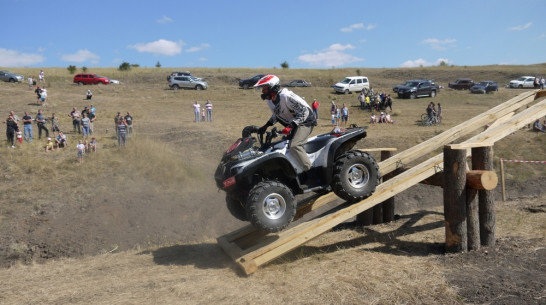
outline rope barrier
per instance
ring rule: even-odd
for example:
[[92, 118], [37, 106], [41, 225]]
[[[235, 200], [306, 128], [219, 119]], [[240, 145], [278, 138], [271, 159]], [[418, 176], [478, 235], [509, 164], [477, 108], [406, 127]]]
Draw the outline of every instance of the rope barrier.
[[522, 163], [533, 163], [546, 164], [546, 161], [535, 161], [519, 160], [510, 160], [501, 158], [499, 159], [503, 162], [507, 162]]

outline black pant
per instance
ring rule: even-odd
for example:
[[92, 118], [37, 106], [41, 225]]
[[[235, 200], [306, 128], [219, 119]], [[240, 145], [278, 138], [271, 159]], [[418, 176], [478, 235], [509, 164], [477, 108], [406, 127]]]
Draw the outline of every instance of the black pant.
[[37, 123], [38, 127], [39, 139], [41, 139], [42, 132], [42, 128], [44, 131], [45, 129], [46, 137], [49, 137], [49, 131], [46, 126], [42, 123]]
[[81, 133], [80, 120], [76, 119], [74, 119], [73, 122], [73, 129], [75, 133], [77, 127], [78, 133], [82, 134]]
[[11, 143], [11, 146], [14, 146], [14, 140], [15, 132], [14, 130], [8, 131], [10, 130], [6, 131], [6, 134], [8, 143]]

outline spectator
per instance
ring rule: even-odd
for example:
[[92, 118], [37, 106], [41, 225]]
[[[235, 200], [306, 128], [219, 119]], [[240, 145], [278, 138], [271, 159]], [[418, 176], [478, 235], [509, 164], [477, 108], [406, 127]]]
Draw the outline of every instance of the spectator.
[[347, 126], [348, 119], [349, 113], [349, 111], [346, 105], [344, 103], [341, 110], [341, 117], [342, 115], [341, 121], [342, 119], [342, 125]]
[[32, 77], [29, 76], [28, 78], [28, 82], [29, 90], [32, 90], [33, 86], [33, 81]]
[[376, 124], [378, 121], [376, 116], [374, 112], [372, 112], [370, 119], [370, 123], [372, 124]]
[[49, 131], [45, 125], [46, 124], [46, 120], [41, 110], [38, 110], [38, 112], [35, 118], [36, 124], [37, 122], [39, 137], [41, 140], [42, 130], [45, 130], [46, 137], [50, 138], [49, 137]]
[[365, 110], [366, 109], [365, 98], [365, 90], [363, 89], [359, 95], [357, 99], [358, 99], [360, 106], [361, 110]]
[[43, 87], [41, 91], [40, 99], [41, 101], [42, 106], [45, 106], [47, 102], [47, 91], [45, 87]]
[[123, 118], [121, 118], [118, 122], [117, 128], [118, 136], [117, 135], [118, 142], [118, 146], [125, 146], [126, 142], [127, 128], [127, 124]]
[[546, 82], [544, 78], [541, 76], [539, 81], [539, 85], [541, 90], [544, 89], [545, 82]]
[[379, 123], [386, 123], [386, 117], [384, 113], [385, 112], [380, 112], [379, 121]]
[[195, 122], [199, 122], [200, 120], [200, 105], [196, 100], [193, 105], [195, 117]]
[[331, 104], [331, 114], [335, 115], [336, 113], [337, 106], [336, 105], [334, 101], [332, 101]]
[[41, 94], [42, 90], [39, 85], [38, 87], [37, 85], [37, 89], [36, 87], [35, 92], [37, 96], [37, 103], [40, 104], [41, 102]]
[[89, 151], [96, 152], [98, 143], [97, 142], [96, 137], [93, 136], [90, 141], [88, 147]]
[[90, 113], [95, 114], [96, 110], [96, 108], [92, 105], [90, 105]]
[[67, 142], [67, 138], [63, 131], [59, 131], [59, 133], [55, 139], [56, 143], [55, 143], [57, 148], [62, 148], [67, 147], [68, 143]]
[[372, 110], [370, 97], [369, 96], [365, 96], [365, 106], [368, 112], [371, 112]]
[[87, 116], [87, 113], [84, 113], [80, 121], [81, 121], [81, 128], [83, 132], [83, 136], [87, 139], [90, 133], [90, 120]]
[[85, 146], [82, 142], [82, 140], [79, 140], [78, 144], [76, 146], [77, 150], [77, 154], [79, 162], [79, 163], [83, 163], [83, 157], [85, 150]]
[[21, 131], [16, 131], [16, 142], [19, 142], [17, 143], [22, 144], [23, 142], [23, 135]]
[[22, 119], [23, 119], [24, 129], [24, 135], [25, 141], [30, 142], [32, 142], [33, 138], [32, 122], [33, 120], [29, 113], [27, 112], [25, 112], [25, 114]]
[[90, 112], [88, 107], [86, 106], [84, 106], [84, 108], [81, 112], [82, 117], [84, 113], [85, 114], [88, 116], [89, 112]]
[[54, 137], [55, 137], [57, 132], [59, 132], [58, 118], [56, 117], [55, 113], [53, 113], [51, 119], [50, 117], [51, 123], [51, 129]]
[[213, 106], [209, 99], [206, 103], [205, 105], [207, 112], [207, 121], [212, 121], [213, 119], [212, 113], [213, 109]]
[[132, 125], [133, 119], [129, 112], [126, 113], [128, 114], [124, 117], [126, 124], [127, 122], [127, 132], [129, 136], [132, 134]]
[[391, 118], [390, 114], [387, 112], [386, 111], [385, 118], [385, 123], [391, 124], [395, 123], [394, 122]]
[[77, 107], [73, 107], [73, 109], [68, 116], [70, 116], [72, 119], [73, 127], [73, 131], [76, 132], [76, 129], [80, 135], [81, 133], [81, 113], [75, 108]]
[[90, 89], [88, 90], [87, 91], [86, 98], [87, 100], [91, 100], [92, 98], [92, 93]]
[[122, 117], [120, 112], [117, 112], [117, 114], [114, 119], [116, 133], [116, 137], [120, 136], [119, 135], [118, 129], [118, 125], [119, 121], [123, 120], [123, 117]]
[[385, 111], [387, 107], [392, 111], [392, 99], [390, 95], [391, 94], [388, 94], [385, 99]]
[[335, 114], [336, 112], [335, 120], [336, 124], [334, 125], [339, 126], [340, 126], [341, 116], [341, 109], [338, 107], [336, 107]]
[[55, 146], [50, 137], [47, 138], [47, 143], [45, 147], [45, 150], [46, 152], [51, 151], [55, 151]]
[[39, 82], [41, 83], [45, 81], [45, 75], [42, 69], [39, 74]]
[[437, 118], [439, 123], [441, 123], [442, 119], [442, 110], [441, 105], [442, 104], [438, 103], [437, 114]]
[[205, 108], [204, 106], [201, 110], [201, 121], [205, 122], [203, 121], [205, 121], [206, 113]]
[[312, 108], [316, 118], [318, 121], [318, 111], [320, 104], [316, 99], [313, 99]]
[[539, 132], [546, 132], [546, 130], [545, 126], [541, 124], [539, 119], [538, 119], [534, 122], [533, 126], [533, 130]]
[[9, 144], [11, 144], [11, 147], [14, 148], [14, 142], [15, 132], [18, 132], [19, 130], [18, 126], [14, 119], [12, 115], [10, 115], [6, 120], [6, 135], [8, 143]]
[[90, 121], [89, 124], [89, 131], [90, 135], [93, 135], [94, 133], [94, 123], [96, 119], [94, 112], [90, 111], [89, 112], [88, 117]]

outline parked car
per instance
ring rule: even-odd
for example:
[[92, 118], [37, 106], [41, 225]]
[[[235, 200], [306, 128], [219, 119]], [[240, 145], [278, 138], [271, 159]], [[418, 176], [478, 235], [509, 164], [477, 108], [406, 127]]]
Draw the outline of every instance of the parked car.
[[167, 81], [169, 81], [172, 76], [193, 76], [190, 71], [177, 71], [173, 72], [167, 76]]
[[[393, 87], [393, 91], [396, 92], [398, 92], [398, 89], [403, 86], [408, 86], [407, 83], [412, 81], [407, 81], [406, 83], [400, 84]], [[435, 84], [434, 80], [427, 80], [430, 81], [436, 88], [438, 92], [440, 90], [440, 86], [436, 84]]]
[[98, 74], [82, 73], [74, 76], [73, 81], [73, 82], [79, 84], [77, 85], [98, 84], [109, 84], [110, 82], [109, 78], [97, 75]]
[[206, 90], [208, 87], [208, 83], [205, 81], [201, 79], [190, 76], [174, 76], [169, 79], [169, 87], [175, 90], [181, 89], [185, 89]]
[[258, 80], [264, 76], [266, 75], [264, 74], [259, 74], [250, 78], [244, 79], [239, 80], [239, 87], [245, 89], [247, 89], [255, 85], [258, 81]]
[[284, 87], [310, 87], [311, 85], [311, 83], [304, 80], [293, 80], [287, 83], [283, 84]]
[[498, 86], [496, 82], [492, 81], [481, 81], [470, 88], [470, 92], [473, 93], [479, 93], [484, 94], [496, 91], [498, 91]]
[[448, 87], [456, 90], [467, 90], [471, 88], [475, 83], [471, 79], [467, 78], [462, 78], [458, 79], [454, 82], [450, 82], [448, 85]]
[[427, 96], [434, 97], [438, 94], [438, 89], [437, 85], [428, 80], [411, 80], [406, 82], [403, 86], [399, 86], [397, 92], [399, 98], [409, 98], [414, 99], [418, 97]]
[[534, 83], [535, 77], [533, 76], [523, 76], [515, 80], [510, 81], [509, 86], [511, 88], [534, 88]]
[[1, 71], [0, 72], [0, 79], [6, 82], [20, 82], [24, 81], [24, 76], [22, 75], [13, 73], [9, 71], [3, 70]]
[[339, 93], [349, 94], [351, 92], [361, 92], [364, 88], [369, 89], [370, 87], [368, 78], [364, 76], [351, 76], [345, 78], [341, 81], [332, 86], [334, 90]]

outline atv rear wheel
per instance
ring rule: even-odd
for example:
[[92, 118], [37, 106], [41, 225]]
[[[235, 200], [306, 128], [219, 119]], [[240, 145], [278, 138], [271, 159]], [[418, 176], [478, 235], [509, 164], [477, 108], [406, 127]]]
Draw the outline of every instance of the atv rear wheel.
[[255, 227], [267, 232], [277, 232], [285, 228], [293, 219], [296, 213], [297, 203], [291, 190], [285, 185], [279, 182], [271, 181], [265, 181], [257, 184], [251, 189], [247, 198], [246, 207], [246, 216]]
[[334, 165], [334, 173], [332, 185], [333, 190], [336, 195], [345, 200], [351, 202], [356, 202], [364, 199], [368, 197], [374, 192], [376, 187], [379, 183], [379, 167], [373, 158], [366, 153], [358, 151], [348, 151], [339, 157]]
[[233, 198], [229, 195], [226, 195], [226, 205], [228, 209], [232, 216], [233, 216], [237, 219], [243, 221], [248, 221], [243, 203], [239, 200]]

